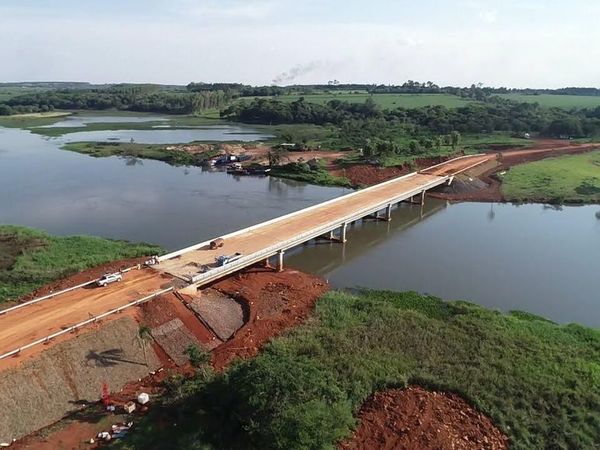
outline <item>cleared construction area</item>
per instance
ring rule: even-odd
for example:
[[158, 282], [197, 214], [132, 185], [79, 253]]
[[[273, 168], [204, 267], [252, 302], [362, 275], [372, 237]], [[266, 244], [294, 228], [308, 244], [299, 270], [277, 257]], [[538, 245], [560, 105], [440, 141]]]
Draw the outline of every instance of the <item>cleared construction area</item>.
[[[324, 236], [345, 243], [347, 224], [373, 215], [389, 221], [393, 205], [405, 200], [423, 201], [427, 190], [451, 181], [455, 175], [497, 157], [489, 154], [462, 157], [349, 194], [221, 237], [224, 245], [212, 249], [209, 241], [192, 246], [159, 258], [160, 264], [124, 273], [122, 281], [100, 288], [93, 285], [75, 289], [39, 303], [32, 304], [4, 314], [0, 311], [0, 368], [6, 365], [6, 357], [21, 356], [25, 347], [28, 355], [34, 354], [53, 342], [68, 339], [68, 334], [76, 331], [75, 327], [92, 324], [100, 317], [110, 318], [124, 309], [152, 299], [155, 295], [187, 286], [187, 292], [192, 293], [198, 288], [257, 263], [278, 255], [277, 265], [280, 270], [283, 266], [283, 256], [285, 251], [312, 239]], [[225, 304], [213, 303], [214, 312], [205, 309], [198, 314], [217, 324], [215, 334], [225, 339], [237, 325], [239, 313], [232, 313], [231, 318], [221, 323], [215, 319]]]

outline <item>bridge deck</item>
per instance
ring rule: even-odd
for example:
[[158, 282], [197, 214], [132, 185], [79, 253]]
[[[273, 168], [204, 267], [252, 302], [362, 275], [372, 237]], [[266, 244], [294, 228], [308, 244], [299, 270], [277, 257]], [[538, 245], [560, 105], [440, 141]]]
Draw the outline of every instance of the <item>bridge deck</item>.
[[193, 250], [175, 258], [161, 262], [158, 269], [184, 279], [189, 279], [199, 273], [199, 266], [206, 265], [212, 265], [218, 255], [240, 252], [244, 255], [250, 255], [255, 254], [267, 248], [274, 248], [280, 246], [285, 249], [285, 243], [302, 234], [309, 234], [311, 230], [318, 230], [330, 223], [332, 228], [341, 223], [349, 216], [358, 211], [363, 211], [371, 207], [397, 201], [398, 197], [409, 197], [409, 193], [432, 187], [445, 182], [445, 178], [434, 175], [415, 174], [410, 177], [399, 179], [392, 183], [378, 186], [374, 189], [367, 191], [360, 191], [354, 195], [350, 195], [339, 198], [335, 201], [315, 208], [308, 208], [287, 218], [266, 224], [226, 238], [224, 247], [212, 250], [206, 245], [197, 250]]

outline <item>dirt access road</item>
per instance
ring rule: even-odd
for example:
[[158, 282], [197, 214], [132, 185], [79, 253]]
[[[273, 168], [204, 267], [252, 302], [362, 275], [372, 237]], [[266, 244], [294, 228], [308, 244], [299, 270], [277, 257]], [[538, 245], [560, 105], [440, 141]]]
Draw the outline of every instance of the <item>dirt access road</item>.
[[[171, 277], [165, 277], [152, 269], [131, 270], [123, 275], [123, 280], [104, 287], [91, 286], [74, 290], [50, 299], [9, 312], [0, 316], [0, 354], [6, 353], [27, 344], [118, 307], [139, 299], [158, 291], [171, 281]], [[44, 349], [43, 344], [27, 350], [24, 354], [29, 357]], [[0, 359], [0, 369], [8, 366], [13, 358]]]
[[535, 143], [533, 147], [525, 149], [509, 149], [495, 153], [497, 157], [466, 172], [457, 178], [451, 186], [442, 186], [429, 194], [434, 197], [454, 201], [489, 201], [498, 202], [505, 201], [501, 188], [501, 180], [494, 175], [516, 165], [552, 157], [584, 153], [600, 148], [600, 143], [580, 144], [566, 142], [562, 140], [540, 140]]

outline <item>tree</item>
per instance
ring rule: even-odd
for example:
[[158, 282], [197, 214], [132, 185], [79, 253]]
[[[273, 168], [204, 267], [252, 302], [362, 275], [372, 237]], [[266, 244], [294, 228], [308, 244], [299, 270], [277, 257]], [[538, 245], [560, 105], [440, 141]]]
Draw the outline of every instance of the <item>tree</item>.
[[460, 132], [456, 131], [452, 131], [450, 136], [451, 140], [451, 145], [454, 152], [460, 144], [461, 140], [461, 136]]
[[285, 150], [286, 149], [273, 147], [269, 150], [268, 154], [269, 166], [272, 167], [280, 165], [283, 158], [283, 157], [287, 155], [287, 151]]
[[210, 362], [210, 355], [208, 352], [201, 350], [198, 346], [191, 344], [186, 348], [185, 352], [190, 360], [190, 364], [195, 368], [199, 368], [206, 364]]

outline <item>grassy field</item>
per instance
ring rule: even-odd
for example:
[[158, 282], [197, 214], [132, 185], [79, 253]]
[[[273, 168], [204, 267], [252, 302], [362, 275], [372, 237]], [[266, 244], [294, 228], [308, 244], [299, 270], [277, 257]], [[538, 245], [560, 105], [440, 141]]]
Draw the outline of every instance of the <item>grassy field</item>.
[[[324, 104], [331, 100], [338, 100], [353, 103], [364, 103], [367, 98], [372, 97], [375, 102], [384, 109], [392, 109], [400, 107], [409, 108], [416, 108], [426, 106], [440, 105], [450, 107], [457, 107], [464, 106], [471, 101], [457, 96], [445, 94], [376, 94], [372, 96], [366, 93], [359, 94], [351, 93], [342, 93], [338, 94], [330, 94], [290, 95], [276, 97], [276, 99], [286, 102], [291, 102], [297, 100], [303, 96], [307, 102]], [[245, 98], [246, 101], [252, 98]]]
[[513, 167], [503, 176], [502, 191], [506, 199], [515, 201], [542, 200], [557, 202], [585, 202], [596, 203], [600, 202], [600, 150], [595, 152], [546, 159], [540, 161], [523, 164]]
[[270, 174], [273, 176], [290, 179], [316, 185], [327, 186], [352, 187], [351, 181], [347, 178], [334, 176], [330, 174], [323, 164], [317, 167], [311, 168], [307, 163], [290, 163], [285, 165], [274, 167]]
[[24, 88], [25, 87], [7, 86], [0, 86], [0, 102], [3, 102], [12, 98], [16, 96], [21, 95], [45, 91], [47, 89], [39, 88], [34, 88], [30, 87]]
[[600, 96], [587, 96], [565, 95], [539, 94], [541, 95], [512, 94], [498, 94], [499, 97], [517, 102], [538, 103], [542, 106], [553, 107], [557, 107], [569, 109], [574, 108], [595, 108], [600, 106]]
[[0, 225], [0, 302], [20, 297], [45, 284], [83, 270], [116, 260], [160, 253], [164, 251], [159, 247], [143, 243], [131, 243], [86, 236], [55, 237], [41, 231], [19, 226]]
[[[463, 302], [448, 302], [414, 293], [398, 293], [383, 291], [363, 291], [354, 293], [330, 292], [317, 302], [316, 317], [307, 324], [274, 341], [256, 358], [236, 364], [226, 373], [209, 379], [204, 375], [182, 384], [181, 379], [169, 385], [172, 396], [185, 399], [167, 407], [154, 409], [138, 426], [137, 430], [117, 447], [131, 449], [162, 448], [273, 448], [280, 449], [333, 448], [339, 439], [349, 435], [355, 424], [353, 415], [370, 394], [380, 389], [416, 384], [430, 388], [455, 392], [491, 418], [511, 438], [511, 448], [519, 450], [543, 449], [594, 448], [600, 438], [600, 392], [597, 388], [600, 378], [600, 331], [576, 325], [560, 326], [524, 312], [504, 314]], [[177, 429], [157, 425], [177, 422]]]

